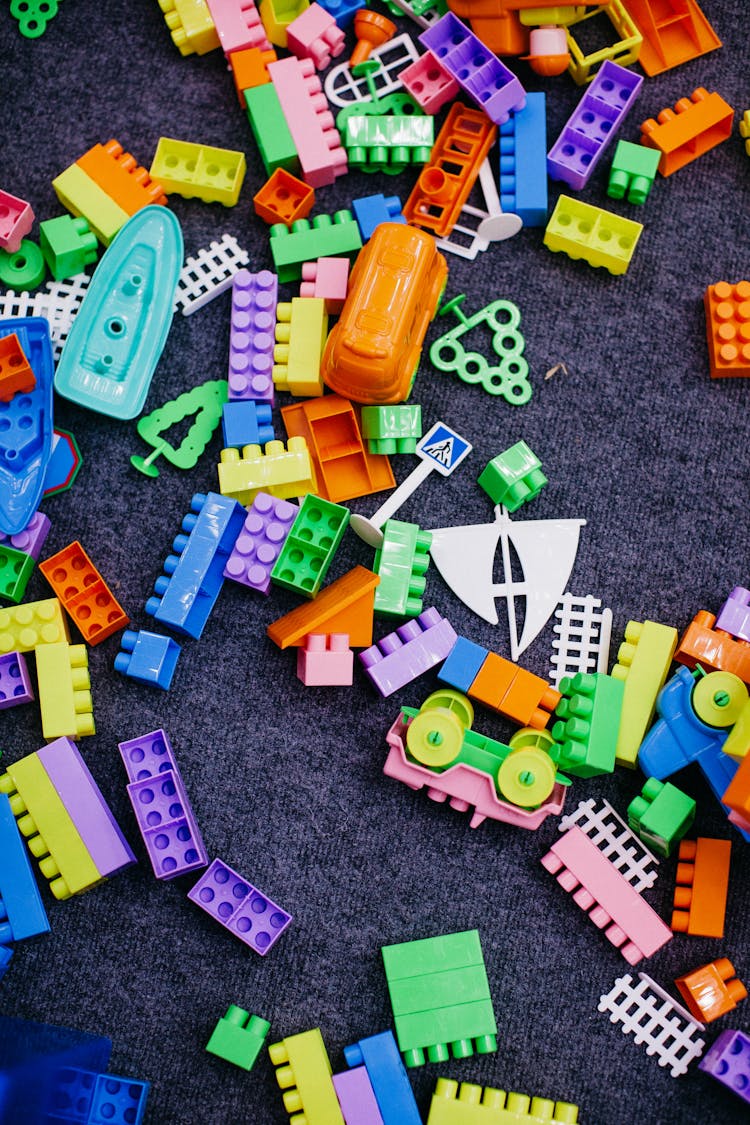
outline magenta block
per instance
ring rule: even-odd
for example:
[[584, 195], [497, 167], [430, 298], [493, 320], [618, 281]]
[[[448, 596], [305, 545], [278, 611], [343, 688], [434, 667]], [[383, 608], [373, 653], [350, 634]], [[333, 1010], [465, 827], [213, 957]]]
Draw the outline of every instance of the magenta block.
[[750, 1106], [750, 1038], [740, 1030], [726, 1029], [718, 1037], [698, 1064], [699, 1069], [710, 1075], [728, 1089], [735, 1093]]
[[400, 72], [399, 77], [404, 87], [426, 114], [435, 115], [445, 103], [453, 100], [459, 91], [459, 85], [443, 67], [433, 53], [428, 50], [414, 62]]
[[24, 655], [17, 652], [11, 652], [0, 656], [0, 710], [33, 701], [34, 696], [26, 662]]
[[287, 46], [289, 51], [299, 59], [311, 58], [317, 70], [323, 70], [329, 66], [333, 57], [337, 57], [343, 52], [345, 44], [345, 33], [339, 29], [333, 16], [318, 4], [314, 2], [287, 26]]
[[346, 1125], [383, 1125], [383, 1119], [368, 1075], [367, 1068], [363, 1065], [332, 1076], [332, 1080]]
[[136, 862], [136, 858], [74, 743], [69, 738], [61, 737], [39, 750], [37, 755], [75, 826], [99, 873], [107, 878]]
[[298, 506], [285, 500], [279, 499], [261, 491], [255, 498], [247, 516], [242, 530], [236, 541], [223, 572], [225, 577], [268, 595], [270, 587], [270, 574], [299, 511]]
[[224, 863], [216, 858], [188, 894], [188, 898], [200, 907], [247, 945], [261, 955], [265, 955], [292, 921], [292, 916], [264, 895]]
[[409, 621], [360, 654], [359, 658], [369, 678], [383, 697], [387, 697], [445, 660], [456, 643], [458, 637], [449, 622], [433, 607], [426, 610], [415, 619]]
[[724, 631], [741, 640], [750, 641], [750, 590], [739, 586], [733, 589], [720, 611], [715, 623], [715, 629]]
[[4, 191], [0, 190], [0, 248], [10, 253], [18, 252], [22, 239], [31, 231], [34, 220], [34, 211], [29, 203]]
[[230, 401], [247, 400], [274, 405], [274, 390], [272, 376], [276, 308], [278, 291], [278, 279], [272, 272], [265, 270], [253, 275], [245, 268], [236, 273], [233, 280], [228, 377], [228, 396]]
[[11, 547], [31, 556], [34, 560], [38, 560], [52, 524], [48, 517], [37, 510], [25, 530], [10, 536], [0, 532], [0, 543], [6, 543]]

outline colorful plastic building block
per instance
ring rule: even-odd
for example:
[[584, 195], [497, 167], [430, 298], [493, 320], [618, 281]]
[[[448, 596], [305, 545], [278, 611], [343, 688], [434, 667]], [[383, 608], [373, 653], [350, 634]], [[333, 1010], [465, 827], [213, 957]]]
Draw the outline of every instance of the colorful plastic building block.
[[33, 226], [34, 218], [34, 211], [29, 203], [7, 192], [0, 190], [0, 248], [10, 253], [14, 253], [19, 250], [24, 237], [29, 234]]
[[501, 504], [512, 513], [521, 508], [523, 504], [536, 498], [548, 481], [541, 469], [541, 462], [525, 442], [519, 441], [491, 460], [480, 475], [477, 482], [489, 496], [494, 504]]
[[[737, 639], [750, 641], [750, 590], [743, 587], [734, 587], [721, 609], [716, 619], [716, 629], [729, 633]], [[747, 293], [750, 297], [750, 287]]]
[[317, 595], [346, 529], [349, 519], [349, 509], [324, 500], [309, 493], [304, 499], [271, 572], [271, 582], [313, 599]]
[[332, 1076], [332, 1081], [346, 1125], [383, 1125], [383, 1121], [366, 1067], [361, 1066]]
[[0, 249], [0, 282], [10, 289], [20, 292], [32, 290], [38, 287], [44, 281], [47, 269], [44, 257], [38, 244], [24, 238], [18, 251], [13, 254]]
[[651, 956], [672, 938], [672, 932], [653, 910], [588, 837], [575, 825], [555, 842], [541, 861], [544, 868], [556, 877], [561, 886], [569, 893], [575, 892], [574, 900], [591, 918], [597, 928], [604, 929], [608, 940], [616, 947], [631, 966], [637, 963], [643, 958]]
[[[546, 681], [495, 653], [482, 649], [483, 661], [468, 684], [466, 652], [468, 642], [463, 638], [458, 638], [455, 646], [438, 673], [438, 679], [521, 725], [540, 730], [545, 728], [561, 697]], [[473, 660], [480, 646], [473, 646], [471, 654]]]
[[162, 635], [144, 630], [126, 630], [120, 640], [121, 650], [115, 657], [114, 666], [115, 670], [140, 683], [169, 690], [181, 650], [179, 645], [172, 639]]
[[674, 628], [648, 621], [641, 622], [629, 621], [625, 630], [624, 640], [618, 651], [617, 661], [611, 671], [612, 677], [626, 681], [616, 753], [617, 764], [634, 768], [640, 746], [653, 719], [657, 697], [666, 680], [679, 637]]
[[127, 211], [112, 200], [108, 194], [86, 174], [75, 162], [53, 180], [54, 189], [60, 202], [73, 216], [85, 218], [89, 227], [103, 245], [108, 246], [112, 240], [128, 219]]
[[349, 26], [352, 22], [357, 11], [361, 9], [361, 0], [320, 0], [321, 6], [334, 17], [338, 26], [343, 29]]
[[233, 498], [245, 507], [251, 504], [258, 492], [264, 491], [280, 498], [286, 498], [303, 495], [314, 490], [313, 468], [305, 440], [301, 438], [290, 437], [286, 449], [281, 441], [269, 441], [263, 450], [259, 445], [247, 445], [240, 451], [230, 448], [221, 450], [221, 461], [218, 467], [219, 485], [223, 496]]
[[695, 840], [683, 840], [679, 849], [671, 928], [676, 932], [707, 937], [723, 938], [730, 862], [731, 841], [699, 837]]
[[272, 422], [272, 411], [270, 405], [257, 403], [248, 399], [224, 404], [222, 411], [222, 426], [223, 446], [238, 448], [248, 445], [255, 444], [263, 446], [275, 438]]
[[27, 665], [24, 656], [18, 652], [11, 652], [0, 655], [0, 711], [35, 700]]
[[[723, 804], [729, 811], [729, 820], [741, 830], [750, 831], [750, 756], [746, 756], [740, 760], [737, 770], [720, 798]], [[729, 742], [729, 738], [722, 748], [724, 753]]]
[[243, 91], [248, 120], [267, 175], [270, 176], [277, 168], [282, 168], [295, 175], [300, 171], [300, 160], [294, 140], [282, 108], [278, 93], [271, 83], [269, 74], [268, 84], [262, 84]]
[[173, 42], [183, 57], [196, 53], [201, 56], [219, 47], [219, 40], [208, 5], [206, 0], [158, 0], [159, 6], [163, 14]]
[[306, 637], [310, 634], [348, 634], [351, 648], [366, 648], [372, 644], [373, 610], [375, 589], [379, 581], [377, 576], [363, 567], [357, 566], [323, 589], [315, 599], [298, 607], [269, 625], [266, 631], [269, 638], [283, 650], [290, 646], [298, 647], [306, 645]]
[[[154, 448], [148, 456], [133, 455], [130, 460], [131, 465], [144, 475], [152, 479], [158, 478], [159, 472], [153, 461], [163, 455], [169, 463], [183, 470], [194, 468], [222, 419], [222, 411], [226, 408], [228, 384], [226, 380], [212, 380], [195, 387], [139, 419], [137, 429], [139, 436]], [[163, 433], [192, 415], [196, 416], [177, 448], [162, 437]]]
[[231, 68], [241, 108], [246, 109], [246, 102], [244, 96], [245, 91], [271, 82], [267, 67], [270, 62], [276, 61], [277, 55], [273, 49], [265, 50], [257, 46], [233, 51], [228, 54], [228, 61]]
[[168, 880], [206, 866], [208, 862], [207, 852], [168, 737], [164, 729], [159, 729], [119, 744], [119, 749], [130, 783], [127, 790], [156, 879]]
[[431, 607], [383, 638], [360, 654], [360, 660], [367, 675], [382, 697], [387, 697], [436, 666], [448, 656], [457, 639], [455, 632], [447, 619], [442, 617], [435, 608]]
[[55, 280], [62, 280], [82, 272], [86, 266], [96, 262], [98, 254], [97, 238], [91, 231], [85, 218], [66, 215], [40, 223], [39, 234], [40, 247], [50, 272]]
[[255, 888], [220, 860], [215, 859], [188, 894], [188, 898], [195, 903], [256, 952], [263, 956], [269, 951], [292, 921], [292, 916]]
[[353, 653], [349, 646], [349, 638], [347, 634], [308, 634], [305, 639], [305, 645], [297, 649], [297, 676], [307, 686], [350, 686], [353, 682]]
[[302, 278], [300, 286], [300, 298], [317, 298], [323, 300], [326, 314], [340, 314], [347, 296], [350, 264], [346, 257], [324, 257], [302, 265]]
[[726, 958], [719, 958], [675, 980], [675, 985], [682, 996], [691, 1014], [699, 1021], [708, 1023], [733, 1010], [739, 1002], [747, 998], [747, 989], [736, 976], [733, 964]]
[[0, 545], [0, 596], [16, 604], [23, 599], [27, 585], [33, 571], [35, 560], [30, 556], [9, 546]]
[[[712, 378], [750, 375], [750, 282], [742, 281], [733, 286], [725, 281], [707, 287], [704, 297], [710, 371]], [[724, 630], [725, 625], [717, 625]]]
[[269, 42], [254, 0], [207, 0], [210, 13], [223, 51], [228, 56], [234, 51], [254, 47], [264, 50], [272, 49]]
[[560, 818], [558, 829], [562, 832], [574, 827], [582, 831], [631, 886], [639, 893], [653, 886], [657, 879], [659, 861], [636, 836], [605, 799], [590, 798], [579, 802], [576, 809]]
[[[628, 10], [622, 0], [607, 0], [596, 7], [578, 8], [572, 19], [566, 20], [565, 25], [566, 42], [569, 52], [568, 71], [578, 86], [590, 82], [608, 60], [625, 68], [638, 60], [642, 38]], [[597, 16], [604, 17], [611, 25], [615, 40], [587, 55], [572, 33], [571, 29]]]
[[40, 564], [39, 568], [51, 586], [63, 607], [77, 626], [89, 645], [96, 645], [128, 625], [129, 619], [115, 598], [104, 580], [78, 541], [75, 541]]
[[422, 435], [421, 406], [401, 404], [382, 406], [366, 406], [362, 408], [361, 415], [362, 434], [366, 441], [370, 454], [385, 455], [415, 453], [417, 444]]
[[578, 1106], [565, 1102], [557, 1102], [536, 1096], [532, 1098], [516, 1092], [507, 1092], [495, 1088], [463, 1083], [440, 1077], [437, 1081], [431, 1102], [427, 1125], [540, 1125], [545, 1122], [551, 1125], [575, 1125], [578, 1121]]
[[578, 777], [591, 777], [614, 771], [616, 748], [624, 690], [623, 682], [601, 673], [592, 674], [580, 673], [570, 679], [565, 678], [560, 682], [559, 689], [563, 697], [554, 712], [558, 718], [551, 730], [556, 745], [549, 750], [561, 769]]
[[297, 505], [260, 491], [255, 497], [244, 523], [225, 565], [224, 576], [267, 595], [270, 589], [270, 578], [271, 572], [299, 510]]
[[45, 644], [55, 644], [69, 639], [68, 629], [59, 601], [55, 598], [23, 604], [11, 609], [0, 609], [0, 655], [16, 651], [20, 653], [30, 652]]
[[154, 588], [156, 594], [147, 600], [145, 610], [158, 621], [180, 633], [196, 638], [200, 637], [222, 587], [224, 566], [243, 525], [244, 513], [239, 505], [228, 498], [212, 492], [207, 494], [197, 493], [192, 497], [190, 511], [182, 521], [181, 532], [173, 542], [174, 554], [167, 556], [164, 565], [164, 575], [157, 579]]
[[320, 81], [315, 73], [315, 66], [311, 59], [298, 59], [290, 57], [269, 64], [268, 71], [297, 152], [303, 179], [314, 188], [334, 183], [336, 178], [347, 173], [347, 156], [338, 138], [333, 117], [328, 110]]
[[641, 205], [645, 202], [651, 190], [658, 169], [659, 152], [622, 140], [618, 142], [610, 171], [607, 193], [610, 198], [622, 199], [627, 195], [627, 201], [632, 204]]
[[272, 374], [275, 389], [287, 392], [297, 397], [322, 395], [324, 390], [320, 367], [322, 354], [328, 331], [328, 318], [322, 298], [296, 297], [290, 302], [279, 302], [276, 311], [277, 320], [275, 332], [274, 363]]
[[627, 815], [629, 827], [654, 851], [665, 858], [670, 856], [678, 843], [689, 830], [695, 818], [696, 802], [669, 782], [664, 783], [654, 778], [648, 778], [643, 787], [640, 796], [635, 797], [628, 806]]
[[232, 303], [230, 327], [228, 390], [230, 401], [247, 399], [273, 405], [274, 395], [272, 376], [274, 333], [278, 287], [278, 279], [272, 272], [264, 270], [254, 275], [243, 268], [235, 274], [232, 284]]
[[[487, 393], [501, 396], [512, 405], [523, 405], [532, 397], [532, 388], [528, 376], [528, 364], [523, 355], [525, 340], [519, 329], [521, 317], [519, 309], [512, 302], [501, 299], [491, 302], [468, 317], [461, 307], [466, 296], [460, 293], [440, 308], [438, 315], [442, 317], [451, 311], [457, 318], [459, 323], [432, 343], [430, 350], [430, 361], [440, 371], [455, 373], [462, 381], [471, 384], [479, 383]], [[462, 341], [464, 336], [476, 338], [475, 329], [492, 331], [491, 346], [499, 362], [492, 363], [478, 351], [467, 351]], [[535, 456], [529, 451], [522, 464]], [[519, 443], [511, 449], [520, 449], [525, 443]]]
[[44, 738], [55, 739], [66, 736], [74, 738], [95, 734], [95, 730], [86, 645], [45, 644], [36, 651], [36, 662], [39, 700]]
[[455, 98], [460, 88], [457, 82], [441, 64], [433, 53], [428, 50], [413, 63], [402, 70], [399, 76], [404, 87], [426, 114], [436, 114], [442, 106]]
[[606, 268], [613, 275], [625, 274], [643, 229], [643, 225], [565, 195], [560, 196], [545, 230], [544, 245], [553, 252], [563, 252], [573, 259], [584, 259], [590, 266]]
[[158, 178], [167, 194], [178, 194], [186, 198], [196, 197], [207, 203], [219, 202], [228, 207], [236, 205], [246, 172], [246, 161], [244, 153], [168, 138], [160, 137], [149, 174]]
[[646, 1046], [647, 1055], [656, 1057], [661, 1067], [668, 1067], [672, 1078], [685, 1074], [691, 1061], [700, 1056], [705, 1046], [705, 1040], [695, 1037], [704, 1029], [702, 1024], [694, 1020], [691, 1015], [645, 973], [639, 972], [638, 984], [634, 985], [630, 973], [617, 979], [611, 991], [599, 997], [598, 1012], [608, 1012], [611, 1024], [620, 1023], [623, 1034], [633, 1035], [634, 1044]]
[[308, 6], [310, 0], [261, 0], [259, 7], [262, 21], [271, 42], [276, 46], [287, 48], [287, 28]]
[[313, 2], [294, 19], [286, 28], [288, 50], [299, 59], [311, 58], [317, 70], [325, 70], [331, 63], [332, 59], [343, 53], [345, 45], [345, 35], [337, 25], [335, 19], [320, 5]]
[[747, 757], [750, 750], [750, 701], [743, 708], [722, 748], [723, 752], [733, 758], [740, 764]]
[[350, 116], [347, 108], [341, 111], [337, 119], [340, 129], [342, 118], [346, 115], [342, 142], [346, 151], [350, 168], [370, 173], [377, 172], [396, 174], [413, 164], [425, 164], [430, 160], [434, 139], [434, 118], [413, 112], [409, 114], [390, 113], [386, 116], [376, 112], [366, 113], [365, 106]]
[[647, 76], [653, 76], [680, 65], [721, 46], [721, 42], [695, 0], [627, 0], [627, 9], [644, 40], [637, 60]]
[[293, 222], [290, 230], [283, 224], [276, 224], [270, 228], [270, 246], [273, 259], [280, 282], [300, 280], [303, 264], [320, 256], [331, 257], [346, 256], [351, 259], [362, 247], [362, 241], [357, 224], [350, 211], [343, 209], [331, 215], [317, 215], [310, 221], [303, 219]]
[[364, 1066], [375, 1096], [383, 1125], [421, 1125], [421, 1119], [410, 1083], [399, 1054], [392, 1032], [388, 1030], [361, 1040], [343, 1049], [347, 1067], [356, 1068]]
[[527, 94], [525, 107], [520, 111], [513, 113], [499, 129], [499, 195], [503, 212], [519, 215], [525, 226], [542, 227], [546, 225], [548, 209], [547, 164], [546, 97], [544, 93]]
[[750, 1105], [750, 1037], [738, 1030], [728, 1029], [721, 1033], [699, 1063], [699, 1069], [710, 1075], [722, 1085], [738, 1095], [746, 1104]]
[[367, 242], [372, 236], [376, 228], [382, 223], [407, 223], [401, 211], [401, 202], [398, 196], [386, 197], [381, 193], [352, 200], [352, 207], [360, 232], [363, 242]]
[[380, 576], [380, 584], [376, 592], [375, 603], [375, 612], [387, 617], [414, 617], [422, 612], [426, 582], [425, 575], [429, 566], [429, 550], [432, 540], [431, 533], [421, 531], [418, 525], [391, 519], [385, 522], [383, 530], [384, 536], [382, 545], [376, 552], [373, 569]]
[[674, 654], [674, 660], [692, 669], [699, 665], [705, 670], [724, 670], [736, 675], [746, 683], [750, 684], [750, 644], [742, 640], [736, 640], [728, 634], [716, 629], [716, 617], [706, 611], [700, 611], [695, 617], [684, 633]]
[[279, 165], [272, 173], [266, 182], [253, 198], [254, 210], [259, 217], [269, 224], [283, 223], [288, 226], [309, 214], [314, 204], [315, 198], [314, 189]]
[[649, 118], [641, 126], [641, 143], [660, 152], [659, 172], [666, 177], [700, 157], [727, 139], [732, 133], [734, 111], [718, 93], [710, 93], [700, 86], [690, 96], [681, 98], [675, 105], [674, 111], [669, 107], [659, 113], [656, 120]]
[[10, 333], [0, 339], [0, 401], [8, 403], [16, 393], [22, 392], [27, 393], [32, 391], [36, 385], [36, 378], [27, 358], [15, 333]]
[[284, 1105], [291, 1118], [292, 1125], [301, 1117], [306, 1125], [345, 1125], [332, 1080], [332, 1070], [320, 1030], [316, 1028], [284, 1039], [268, 1047], [272, 1064], [276, 1067], [276, 1078], [279, 1086], [284, 1092], [283, 1097]]
[[219, 1019], [206, 1046], [206, 1051], [248, 1072], [252, 1070], [259, 1054], [264, 1045], [270, 1029], [270, 1023], [261, 1017], [249, 1013], [237, 1005], [231, 1004], [225, 1016]]
[[249, 255], [239, 245], [233, 236], [225, 233], [219, 241], [212, 241], [209, 247], [201, 248], [196, 255], [188, 257], [180, 273], [175, 302], [185, 316], [190, 315], [229, 289], [237, 272], [249, 262]]
[[10, 942], [18, 941], [49, 932], [50, 926], [25, 847], [14, 819], [9, 800], [5, 793], [0, 793], [0, 848], [4, 857], [0, 873], [0, 948]]
[[[66, 1068], [58, 1072], [51, 1097], [55, 1120], [83, 1122], [87, 1125], [142, 1125], [151, 1083], [106, 1073], [97, 1073], [77, 1068]], [[70, 1115], [66, 1112], [70, 1106]]]

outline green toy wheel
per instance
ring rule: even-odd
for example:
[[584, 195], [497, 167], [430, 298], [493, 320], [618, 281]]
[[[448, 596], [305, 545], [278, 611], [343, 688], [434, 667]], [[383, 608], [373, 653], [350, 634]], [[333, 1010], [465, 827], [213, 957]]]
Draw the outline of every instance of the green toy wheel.
[[13, 253], [5, 251], [0, 251], [0, 281], [9, 288], [18, 291], [26, 291], [36, 289], [42, 282], [46, 274], [46, 264], [41, 250], [38, 245], [24, 238], [18, 250]]
[[419, 763], [429, 768], [441, 768], [449, 765], [457, 759], [463, 746], [464, 728], [458, 716], [447, 709], [429, 709], [418, 714], [413, 718], [406, 732], [407, 747], [411, 756]]
[[523, 808], [529, 808], [539, 806], [548, 798], [554, 788], [556, 771], [554, 762], [543, 749], [528, 747], [514, 750], [504, 759], [497, 772], [497, 786], [504, 798], [514, 804]]
[[744, 683], [734, 674], [723, 671], [715, 671], [705, 676], [695, 685], [692, 695], [692, 704], [698, 718], [707, 725], [718, 728], [734, 726], [748, 698], [748, 690]]

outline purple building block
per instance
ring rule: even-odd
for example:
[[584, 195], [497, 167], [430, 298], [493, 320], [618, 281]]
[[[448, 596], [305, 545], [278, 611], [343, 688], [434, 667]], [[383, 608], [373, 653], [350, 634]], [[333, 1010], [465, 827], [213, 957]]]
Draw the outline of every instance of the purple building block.
[[332, 1080], [346, 1125], [383, 1125], [383, 1121], [365, 1065], [332, 1076]]
[[136, 859], [113, 815], [74, 743], [66, 737], [61, 737], [39, 750], [37, 755], [75, 826], [100, 875], [108, 877], [135, 863]]
[[0, 710], [33, 701], [34, 697], [25, 656], [17, 652], [11, 652], [0, 656]]
[[607, 59], [602, 65], [592, 83], [586, 90], [547, 157], [547, 169], [551, 179], [566, 182], [572, 189], [579, 190], [586, 185], [604, 151], [615, 135], [636, 97], [643, 82], [643, 78]]
[[48, 517], [39, 511], [36, 511], [25, 529], [17, 534], [8, 536], [0, 531], [0, 544], [7, 543], [10, 547], [23, 552], [38, 561], [41, 551], [51, 527], [51, 523]]
[[245, 268], [236, 273], [233, 280], [228, 377], [228, 396], [230, 401], [249, 400], [274, 405], [274, 390], [272, 376], [275, 322], [278, 287], [278, 277], [267, 269], [253, 275]]
[[733, 589], [720, 611], [715, 623], [715, 629], [726, 631], [736, 638], [750, 642], [750, 590], [739, 586]]
[[216, 858], [188, 894], [188, 898], [199, 906], [259, 954], [265, 955], [292, 921], [292, 916], [269, 899], [220, 860]]
[[512, 111], [522, 109], [525, 104], [525, 90], [518, 78], [452, 12], [448, 12], [419, 37], [420, 43], [437, 58], [441, 66], [480, 107], [495, 124], [504, 124]]
[[167, 880], [206, 866], [208, 862], [207, 853], [168, 737], [162, 728], [118, 745], [130, 781], [127, 790], [156, 878]]
[[268, 595], [270, 587], [270, 574], [299, 511], [298, 506], [285, 500], [279, 499], [261, 491], [256, 496], [223, 571], [225, 577]]
[[359, 657], [368, 676], [383, 697], [388, 696], [433, 668], [447, 658], [458, 638], [450, 623], [432, 606], [414, 619], [409, 621], [361, 653]]
[[721, 1033], [699, 1063], [699, 1069], [709, 1074], [728, 1089], [735, 1093], [750, 1106], [750, 1037], [738, 1030], [728, 1029]]

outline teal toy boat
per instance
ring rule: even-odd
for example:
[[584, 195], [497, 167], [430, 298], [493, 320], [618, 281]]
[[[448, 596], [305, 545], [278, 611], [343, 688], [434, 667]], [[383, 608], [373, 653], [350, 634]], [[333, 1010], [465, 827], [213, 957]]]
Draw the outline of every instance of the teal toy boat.
[[135, 213], [123, 226], [99, 262], [63, 348], [54, 381], [56, 392], [77, 404], [121, 420], [132, 419], [141, 411], [172, 322], [175, 292], [183, 259], [183, 242], [180, 224], [174, 213], [162, 206], [148, 206]]

